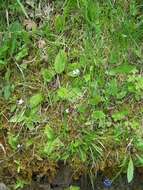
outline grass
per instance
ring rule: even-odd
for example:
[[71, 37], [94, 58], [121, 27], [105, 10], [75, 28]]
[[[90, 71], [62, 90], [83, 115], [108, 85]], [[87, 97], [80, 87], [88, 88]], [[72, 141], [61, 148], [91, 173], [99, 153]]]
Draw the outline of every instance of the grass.
[[111, 178], [121, 172], [127, 172], [127, 176], [129, 183], [133, 178], [134, 167], [139, 167], [143, 166], [143, 142], [142, 138], [143, 134], [142, 126], [143, 112], [142, 106], [143, 102], [142, 45], [142, 40], [143, 6], [141, 1], [134, 0], [128, 1], [121, 0], [115, 1], [109, 0], [105, 1], [91, 0], [77, 0], [55, 1], [48, 4], [46, 1], [10, 1], [3, 1], [0, 6], [3, 17], [0, 18], [0, 42], [1, 46], [0, 51], [0, 106], [1, 162], [3, 166], [1, 170], [1, 176], [5, 175], [4, 169], [12, 173], [17, 181], [18, 185], [21, 183], [20, 179], [30, 181], [34, 173], [38, 173], [47, 174], [48, 170], [51, 177], [55, 174], [58, 161], [63, 161], [71, 165], [74, 170], [74, 178], [80, 176], [82, 172], [93, 173], [110, 167], [113, 171], [114, 175], [108, 174]]

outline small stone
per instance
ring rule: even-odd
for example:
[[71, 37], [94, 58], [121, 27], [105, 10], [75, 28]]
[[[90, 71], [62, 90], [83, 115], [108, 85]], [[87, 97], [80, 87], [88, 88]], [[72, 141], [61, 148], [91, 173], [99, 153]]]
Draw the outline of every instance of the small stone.
[[46, 45], [46, 44], [45, 40], [40, 39], [37, 44], [38, 44], [38, 48], [43, 49]]
[[68, 108], [64, 111], [67, 113], [69, 113], [69, 109]]
[[23, 24], [26, 28], [26, 30], [30, 31], [31, 30], [35, 30], [37, 28], [37, 24], [33, 21], [29, 19], [30, 20], [24, 20]]
[[3, 183], [0, 183], [0, 190], [8, 190], [7, 186]]
[[17, 102], [18, 105], [22, 105], [24, 102], [24, 100], [23, 99], [19, 99]]

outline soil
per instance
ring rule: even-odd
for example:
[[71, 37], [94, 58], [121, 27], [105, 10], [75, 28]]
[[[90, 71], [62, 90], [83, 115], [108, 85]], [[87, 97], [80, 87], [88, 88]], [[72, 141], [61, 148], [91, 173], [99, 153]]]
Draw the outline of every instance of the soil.
[[[134, 175], [134, 179], [129, 185], [128, 183], [126, 174], [121, 174], [123, 175], [119, 176], [117, 180], [112, 183], [110, 187], [105, 186], [104, 182], [106, 181], [104, 180], [108, 180], [111, 181], [101, 172], [99, 172], [97, 176], [93, 179], [92, 177], [92, 182], [94, 183], [91, 183], [91, 178], [87, 175], [83, 175], [77, 180], [73, 180], [73, 173], [69, 166], [64, 166], [60, 167], [54, 179], [50, 182], [47, 176], [43, 176], [39, 177], [39, 175], [35, 176], [34, 176], [32, 184], [27, 186], [20, 190], [69, 190], [69, 187], [74, 186], [76, 186], [80, 188], [80, 190], [107, 190], [105, 189], [112, 190], [143, 190], [143, 177], [142, 172], [143, 170], [136, 170]], [[9, 190], [12, 188], [7, 188], [7, 187], [4, 183], [0, 183], [0, 190]]]
[[[94, 185], [94, 189], [97, 190], [107, 190], [105, 189], [114, 190], [143, 190], [143, 180], [136, 179], [130, 184], [128, 184], [126, 178], [124, 177], [122, 177], [119, 179], [109, 188], [104, 187], [103, 182], [102, 180], [97, 178]], [[66, 186], [61, 185], [53, 186], [53, 185], [48, 183], [46, 184], [38, 184], [35, 182], [34, 181], [31, 185], [23, 189], [24, 190], [64, 190], [71, 186], [69, 185], [64, 185]], [[80, 187], [80, 190], [93, 190], [93, 188], [90, 182], [90, 180], [88, 181], [83, 181], [83, 179], [81, 179], [81, 180], [72, 184], [73, 186], [77, 185], [76, 186]]]
[[76, 186], [80, 187], [80, 190], [107, 190], [105, 189], [112, 190], [143, 190], [143, 178], [142, 174], [137, 171], [135, 173], [133, 182], [132, 182], [129, 184], [128, 185], [126, 174], [119, 176], [117, 180], [112, 183], [110, 188], [105, 187], [104, 182], [105, 179], [107, 179], [105, 175], [104, 177], [104, 174], [100, 173], [96, 176], [94, 180], [93, 179], [94, 184], [91, 184], [91, 179], [87, 175], [83, 175], [77, 180], [73, 180], [72, 177], [72, 173], [70, 168], [68, 167], [62, 167], [64, 168], [60, 168], [54, 180], [50, 183], [48, 183], [48, 179], [44, 178], [43, 177], [41, 181], [33, 181], [33, 183], [22, 190], [63, 190], [67, 189], [71, 186]]

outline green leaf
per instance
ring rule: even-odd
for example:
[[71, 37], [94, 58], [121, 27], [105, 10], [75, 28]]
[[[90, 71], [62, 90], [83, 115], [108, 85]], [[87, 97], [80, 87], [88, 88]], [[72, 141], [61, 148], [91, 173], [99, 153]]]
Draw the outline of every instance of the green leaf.
[[28, 55], [28, 49], [27, 48], [23, 48], [15, 57], [16, 61], [19, 61]]
[[19, 123], [25, 120], [24, 112], [21, 112], [15, 115], [10, 118], [9, 122], [14, 123]]
[[58, 92], [58, 96], [62, 99], [65, 100], [69, 98], [69, 90], [67, 88], [63, 87], [59, 88]]
[[56, 151], [54, 150], [59, 149], [59, 147], [63, 146], [63, 143], [59, 140], [61, 139], [57, 138], [52, 141], [48, 141], [45, 146], [43, 151], [45, 155], [46, 154], [47, 155], [51, 155], [53, 151]]
[[103, 98], [101, 96], [97, 95], [95, 95], [95, 96], [89, 99], [89, 104], [94, 105], [94, 106], [97, 105], [103, 101]]
[[134, 167], [132, 158], [130, 156], [129, 164], [128, 162], [127, 175], [128, 183], [129, 183], [133, 180], [134, 174]]
[[30, 98], [29, 103], [30, 107], [33, 108], [39, 105], [43, 102], [44, 99], [42, 94], [40, 93], [34, 95]]
[[44, 133], [47, 137], [49, 140], [53, 140], [55, 137], [53, 129], [48, 125], [46, 125], [45, 128]]
[[128, 74], [134, 72], [132, 71], [136, 71], [136, 67], [132, 65], [127, 64], [123, 64], [121, 65], [120, 65], [114, 68], [109, 71], [109, 75], [124, 74]]
[[8, 137], [8, 142], [12, 149], [13, 147], [14, 150], [17, 149], [18, 142], [18, 138], [20, 137], [16, 136], [12, 135], [14, 134], [9, 134]]
[[23, 27], [18, 21], [14, 21], [16, 22], [11, 23], [10, 28], [10, 32], [13, 32], [14, 34], [20, 32], [22, 32], [23, 28]]
[[80, 190], [80, 187], [76, 186], [70, 186], [69, 190]]
[[43, 77], [45, 83], [46, 82], [51, 82], [55, 74], [56, 73], [52, 70], [44, 69], [42, 69], [41, 73]]
[[0, 67], [2, 65], [6, 65], [8, 63], [6, 61], [0, 60]]
[[82, 96], [82, 94], [80, 90], [81, 89], [75, 88], [69, 88], [61, 87], [58, 91], [58, 97], [62, 99], [63, 100], [67, 100], [73, 102], [77, 100], [78, 98]]
[[137, 155], [136, 165], [137, 163], [137, 165], [142, 167], [143, 165], [143, 156], [141, 155], [142, 156]]
[[119, 121], [125, 119], [125, 118], [128, 114], [128, 111], [124, 110], [126, 111], [120, 111], [113, 114], [112, 117], [114, 120], [115, 121]]
[[64, 28], [65, 22], [65, 17], [61, 15], [57, 15], [55, 21], [55, 27], [57, 32], [62, 32]]
[[20, 7], [22, 11], [26, 17], [28, 20], [29, 18], [29, 17], [24, 6], [23, 5], [20, 1], [21, 0], [16, 0]]
[[118, 85], [116, 79], [113, 79], [113, 81], [112, 79], [108, 85], [107, 89], [107, 93], [112, 96], [116, 96], [118, 93]]
[[79, 155], [82, 161], [85, 162], [87, 158], [86, 153], [85, 151], [80, 148], [79, 149]]
[[65, 52], [63, 51], [65, 50], [60, 50], [55, 59], [55, 63], [54, 66], [56, 73], [60, 74], [61, 73], [65, 70], [65, 66], [67, 62], [67, 57]]
[[12, 90], [10, 85], [9, 84], [7, 85], [3, 88], [4, 96], [4, 97], [7, 101], [10, 97], [11, 95], [11, 90]]
[[136, 148], [141, 151], [143, 151], [143, 140], [139, 138], [138, 139], [136, 142]]
[[96, 120], [104, 120], [105, 119], [105, 115], [103, 111], [94, 111], [92, 114], [92, 118]]

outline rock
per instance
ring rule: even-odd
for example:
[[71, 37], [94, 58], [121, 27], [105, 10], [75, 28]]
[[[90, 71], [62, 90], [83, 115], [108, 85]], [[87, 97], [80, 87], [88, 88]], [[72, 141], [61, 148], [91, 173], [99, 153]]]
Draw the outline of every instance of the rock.
[[50, 184], [40, 184], [39, 187], [40, 190], [52, 190], [50, 186]]
[[8, 190], [8, 188], [4, 183], [0, 183], [0, 190]]
[[56, 187], [51, 190], [64, 190], [64, 189], [60, 187]]
[[59, 169], [55, 178], [52, 182], [51, 185], [54, 187], [69, 187], [72, 181], [72, 171], [70, 167], [68, 166], [64, 166], [66, 165], [62, 164]]

